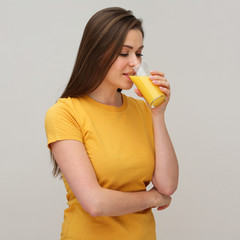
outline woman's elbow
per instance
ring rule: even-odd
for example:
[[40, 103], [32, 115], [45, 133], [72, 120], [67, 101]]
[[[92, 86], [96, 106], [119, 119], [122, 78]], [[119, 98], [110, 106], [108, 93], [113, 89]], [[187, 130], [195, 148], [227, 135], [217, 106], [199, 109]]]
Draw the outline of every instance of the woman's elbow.
[[96, 199], [98, 198], [95, 198], [90, 201], [87, 201], [86, 204], [82, 204], [84, 205], [83, 207], [84, 209], [90, 216], [95, 217], [103, 216], [102, 207], [101, 209], [100, 202]]
[[177, 188], [178, 187], [170, 187], [166, 188], [165, 187], [162, 191], [161, 189], [161, 193], [164, 195], [169, 196], [173, 195]]
[[103, 215], [101, 214], [99, 209], [97, 208], [92, 208], [87, 211], [88, 212], [90, 216], [94, 217], [98, 217]]
[[152, 182], [154, 186], [160, 193], [164, 195], [169, 196], [173, 195], [174, 193], [177, 189], [177, 184], [165, 184], [163, 185], [159, 183], [158, 182], [153, 180]]

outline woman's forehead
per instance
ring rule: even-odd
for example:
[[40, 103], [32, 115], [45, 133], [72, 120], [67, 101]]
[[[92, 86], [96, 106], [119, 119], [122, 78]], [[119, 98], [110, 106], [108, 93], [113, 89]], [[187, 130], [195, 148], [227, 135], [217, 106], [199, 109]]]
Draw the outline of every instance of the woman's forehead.
[[143, 48], [143, 37], [141, 31], [137, 29], [133, 29], [129, 31], [124, 42], [124, 43], [123, 47], [131, 49], [135, 48], [139, 49]]

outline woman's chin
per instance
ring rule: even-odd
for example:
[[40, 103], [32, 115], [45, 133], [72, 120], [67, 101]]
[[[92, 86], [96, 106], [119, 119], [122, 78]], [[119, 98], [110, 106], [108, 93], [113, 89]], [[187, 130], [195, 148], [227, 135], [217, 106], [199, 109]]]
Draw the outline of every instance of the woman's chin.
[[121, 87], [121, 89], [126, 90], [130, 90], [133, 86], [133, 82], [130, 83], [125, 85]]

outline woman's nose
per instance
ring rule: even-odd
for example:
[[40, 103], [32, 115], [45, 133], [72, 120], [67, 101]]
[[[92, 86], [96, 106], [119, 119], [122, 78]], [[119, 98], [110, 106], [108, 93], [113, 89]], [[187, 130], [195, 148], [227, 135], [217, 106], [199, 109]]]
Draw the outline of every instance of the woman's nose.
[[140, 58], [135, 55], [131, 56], [131, 57], [129, 61], [129, 66], [133, 67], [141, 63]]

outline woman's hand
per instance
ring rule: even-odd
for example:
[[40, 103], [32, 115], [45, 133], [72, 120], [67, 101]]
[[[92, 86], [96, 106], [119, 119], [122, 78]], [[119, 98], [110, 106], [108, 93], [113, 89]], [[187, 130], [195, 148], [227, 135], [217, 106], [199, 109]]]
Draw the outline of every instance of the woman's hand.
[[162, 210], [166, 209], [170, 205], [172, 198], [169, 196], [164, 195], [158, 192], [156, 188], [154, 187], [149, 191], [152, 192], [156, 195], [155, 196], [156, 201], [155, 204], [151, 207], [156, 208], [158, 209], [156, 210]]
[[[151, 108], [153, 113], [164, 113], [166, 109], [166, 107], [170, 99], [171, 92], [170, 89], [170, 85], [166, 78], [165, 77], [164, 73], [157, 71], [152, 71], [150, 72], [152, 76], [149, 77], [155, 85], [159, 86], [160, 90], [166, 95], [166, 99], [165, 100], [160, 106], [153, 108]], [[139, 90], [140, 89], [135, 89], [136, 94], [140, 97], [144, 97], [143, 96]]]

